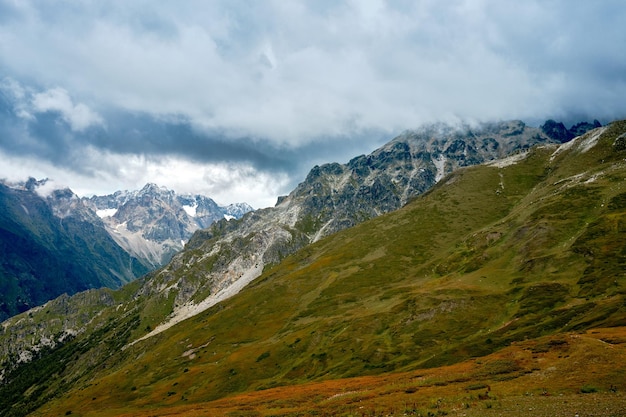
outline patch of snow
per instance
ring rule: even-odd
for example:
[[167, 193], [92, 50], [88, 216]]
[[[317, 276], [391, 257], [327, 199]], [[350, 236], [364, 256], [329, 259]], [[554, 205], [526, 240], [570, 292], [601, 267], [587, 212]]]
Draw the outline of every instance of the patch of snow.
[[500, 159], [493, 161], [487, 162], [486, 165], [490, 166], [494, 166], [499, 168], [503, 168], [508, 166], [513, 165], [520, 161], [524, 160], [528, 155], [528, 151], [522, 152]]
[[26, 206], [22, 205], [21, 206], [27, 215], [31, 215], [30, 214]]
[[231, 215], [225, 214], [224, 215], [224, 219], [226, 219], [228, 221], [235, 219], [236, 219], [236, 217]]
[[197, 209], [197, 203], [192, 204], [194, 205], [183, 205], [182, 207], [185, 212], [190, 216], [192, 217], [196, 217]]
[[431, 159], [435, 166], [437, 170], [437, 172], [435, 178], [435, 182], [438, 183], [445, 175], [445, 169], [446, 157], [442, 154], [441, 154], [435, 159], [436, 158], [431, 158]]
[[97, 216], [101, 218], [112, 217], [117, 213], [117, 209], [115, 208], [111, 208], [113, 209], [104, 209], [96, 210], [96, 212]]

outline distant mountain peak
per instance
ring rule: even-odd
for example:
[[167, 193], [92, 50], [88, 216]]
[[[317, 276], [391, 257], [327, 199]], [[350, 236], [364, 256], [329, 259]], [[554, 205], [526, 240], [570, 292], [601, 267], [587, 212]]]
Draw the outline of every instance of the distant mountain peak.
[[[55, 189], [51, 181], [30, 179], [20, 185], [8, 186], [0, 183], [0, 273], [0, 287], [4, 289], [0, 297], [0, 320], [21, 311], [24, 306], [33, 307], [65, 293], [72, 294], [92, 288], [108, 287], [115, 288], [146, 273], [149, 269], [117, 244], [110, 236], [101, 220], [68, 188]], [[47, 193], [40, 193], [41, 189], [47, 187]]]
[[199, 194], [178, 194], [174, 191], [154, 183], [148, 183], [139, 190], [133, 191], [119, 191], [109, 195], [91, 197], [83, 200], [96, 212], [101, 216], [113, 238], [128, 251], [141, 259], [145, 260], [155, 267], [163, 265], [177, 252], [181, 250], [195, 231], [208, 227], [216, 221], [226, 218], [239, 218], [253, 209], [245, 203], [221, 207], [210, 198]]
[[541, 127], [541, 129], [546, 135], [563, 143], [567, 142], [576, 137], [584, 134], [590, 130], [601, 127], [601, 123], [595, 118], [592, 123], [586, 122], [580, 122], [574, 125], [569, 129], [561, 122], [559, 122], [549, 119]]
[[136, 193], [143, 194], [154, 194], [158, 195], [161, 194], [165, 194], [165, 195], [174, 193], [174, 191], [170, 190], [166, 187], [164, 186], [160, 186], [154, 183], [147, 183]]

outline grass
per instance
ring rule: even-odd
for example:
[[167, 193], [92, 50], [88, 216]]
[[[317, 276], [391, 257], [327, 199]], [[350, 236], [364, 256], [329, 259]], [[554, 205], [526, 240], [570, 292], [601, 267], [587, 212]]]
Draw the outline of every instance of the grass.
[[[601, 339], [626, 337], [626, 328], [621, 327], [546, 337], [531, 341], [519, 342], [484, 358], [472, 359], [442, 368], [418, 369], [408, 372], [301, 384], [244, 393], [212, 401], [188, 405], [182, 404], [155, 409], [125, 410], [124, 407], [85, 412], [78, 405], [72, 410], [74, 415], [95, 416], [225, 416], [246, 415], [269, 416], [302, 416], [309, 415], [332, 416], [416, 415], [481, 416], [485, 415], [514, 416], [534, 415], [544, 416], [603, 415], [621, 415], [626, 405], [626, 344], [608, 344]], [[54, 408], [43, 408], [42, 413], [55, 412]]]

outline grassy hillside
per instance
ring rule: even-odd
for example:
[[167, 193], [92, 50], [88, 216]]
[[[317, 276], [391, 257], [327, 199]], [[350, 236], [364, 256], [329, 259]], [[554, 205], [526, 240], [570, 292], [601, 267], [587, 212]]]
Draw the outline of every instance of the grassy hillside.
[[[169, 406], [191, 415], [205, 403], [248, 392], [287, 393], [268, 389], [371, 375], [397, 375], [400, 393], [421, 388], [406, 371], [456, 365], [450, 372], [460, 381], [448, 380], [446, 370], [424, 371], [466, 390], [512, 376], [522, 378], [532, 394], [545, 387], [546, 379], [532, 377], [535, 365], [544, 369], [533, 355], [546, 354], [557, 363], [562, 340], [583, 356], [587, 345], [569, 344], [578, 332], [626, 325], [626, 187], [626, 122], [617, 122], [556, 152], [554, 147], [535, 148], [513, 165], [471, 167], [446, 177], [435, 188], [398, 211], [337, 234], [309, 246], [270, 269], [238, 295], [154, 337], [122, 349], [127, 342], [143, 332], [144, 312], [133, 309], [111, 319], [111, 328], [67, 344], [57, 358], [64, 366], [50, 374], [49, 381], [32, 385], [31, 393], [41, 389], [37, 398], [56, 395], [34, 415], [121, 415], [157, 415]], [[589, 382], [605, 396], [626, 388], [626, 369], [621, 365], [598, 369]], [[303, 411], [249, 405], [249, 415], [288, 415], [310, 415]], [[582, 377], [558, 388], [567, 395], [579, 392], [587, 382]], [[589, 364], [572, 352], [566, 366], [583, 368]], [[350, 407], [332, 409], [341, 415], [364, 415]], [[613, 339], [616, 354], [624, 355], [621, 334]], [[328, 393], [313, 394], [314, 404], [321, 404]], [[284, 399], [290, 405], [302, 391], [294, 388], [294, 399]], [[476, 366], [478, 357], [485, 357], [482, 366]], [[107, 339], [109, 348], [97, 343]]]
[[623, 385], [626, 362], [626, 328], [620, 327], [550, 336], [519, 342], [488, 356], [468, 360], [449, 366], [370, 376], [307, 383], [239, 394], [207, 402], [190, 404], [182, 402], [171, 406], [131, 411], [120, 409], [97, 411], [97, 415], [138, 416], [219, 417], [254, 416], [425, 416], [503, 417], [522, 416], [550, 417], [595, 416], [622, 416], [626, 407], [626, 396]]

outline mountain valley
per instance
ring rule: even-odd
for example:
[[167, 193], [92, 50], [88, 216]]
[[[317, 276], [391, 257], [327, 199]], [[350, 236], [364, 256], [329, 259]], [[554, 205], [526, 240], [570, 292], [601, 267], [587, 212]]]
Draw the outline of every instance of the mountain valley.
[[22, 186], [12, 187], [0, 183], [0, 286], [0, 317], [4, 319], [39, 305], [64, 293], [72, 294], [92, 288], [108, 287], [116, 288], [149, 272], [148, 266], [119, 247], [106, 231], [100, 219], [83, 205], [78, 197], [69, 190], [55, 190], [45, 197], [38, 195], [34, 189], [44, 184], [31, 180]]
[[81, 291], [106, 287], [115, 289], [167, 263], [173, 254], [183, 248], [193, 232], [222, 218], [237, 219], [253, 208], [243, 202], [222, 207], [206, 196], [178, 195], [173, 191], [151, 184], [138, 191], [121, 191], [109, 196], [96, 196], [81, 199], [68, 188], [56, 189], [45, 180], [30, 179], [26, 182], [13, 184], [0, 182], [0, 289], [0, 318], [4, 319], [42, 304], [65, 293], [71, 295]]

